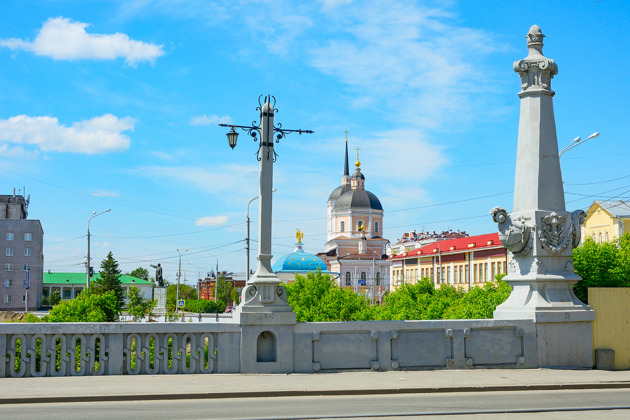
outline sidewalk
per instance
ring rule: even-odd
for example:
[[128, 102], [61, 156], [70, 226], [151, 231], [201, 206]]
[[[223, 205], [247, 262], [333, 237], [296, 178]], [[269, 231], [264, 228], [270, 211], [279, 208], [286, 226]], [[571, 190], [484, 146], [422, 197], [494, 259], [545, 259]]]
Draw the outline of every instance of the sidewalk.
[[549, 369], [515, 370], [472, 370], [405, 371], [383, 372], [351, 372], [275, 375], [259, 374], [164, 375], [67, 377], [53, 378], [0, 378], [0, 404], [59, 402], [188, 399], [272, 397], [304, 395], [337, 395], [415, 393], [463, 392], [571, 389], [630, 388], [630, 371], [571, 370]]

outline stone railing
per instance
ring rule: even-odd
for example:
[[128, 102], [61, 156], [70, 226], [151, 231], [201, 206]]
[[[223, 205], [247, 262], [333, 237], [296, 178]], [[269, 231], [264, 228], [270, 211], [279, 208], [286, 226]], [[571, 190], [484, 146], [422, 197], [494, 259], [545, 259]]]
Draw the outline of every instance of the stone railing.
[[23, 324], [0, 324], [0, 377], [76, 376], [95, 375], [209, 373], [239, 373], [240, 327], [234, 324], [142, 323], [49, 323]]
[[[208, 324], [198, 323], [47, 323], [25, 324], [0, 324], [0, 377], [67, 376], [139, 374], [236, 373], [243, 371], [242, 357], [259, 354], [262, 349], [241, 349], [242, 334], [250, 327], [233, 323]], [[271, 359], [291, 369], [282, 368], [282, 372], [319, 372], [349, 370], [373, 370], [377, 371], [427, 369], [471, 368], [537, 368], [536, 327], [532, 320], [437, 320], [433, 321], [390, 321], [299, 323], [280, 332], [271, 326], [261, 335], [290, 334], [290, 348], [269, 348], [258, 339], [256, 346], [264, 346], [264, 350], [273, 354]], [[252, 372], [266, 372], [270, 370], [265, 358], [259, 357]]]
[[536, 326], [531, 320], [502, 321], [490, 320], [436, 320], [432, 321], [394, 321], [315, 323], [298, 323], [295, 328], [294, 353], [294, 372], [311, 372], [349, 369], [397, 370], [468, 368], [537, 368]]

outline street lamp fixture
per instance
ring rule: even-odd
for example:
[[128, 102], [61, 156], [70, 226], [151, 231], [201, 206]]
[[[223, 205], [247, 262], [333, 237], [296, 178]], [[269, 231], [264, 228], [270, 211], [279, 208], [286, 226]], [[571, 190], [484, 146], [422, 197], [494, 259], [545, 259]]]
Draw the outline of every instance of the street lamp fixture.
[[91, 265], [90, 248], [90, 237], [91, 239], [90, 230], [90, 223], [93, 218], [103, 214], [111, 211], [111, 209], [107, 209], [99, 213], [95, 211], [91, 215], [88, 220], [87, 235], [87, 252], [86, 275], [86, 292], [90, 287], [90, 278], [93, 274]]
[[595, 132], [586, 138], [586, 139], [582, 140], [581, 137], [576, 137], [572, 142], [559, 152], [559, 157], [560, 157], [567, 151], [591, 139], [599, 137], [600, 133], [599, 132]]
[[237, 143], [237, 139], [239, 134], [234, 130], [234, 126], [233, 128], [232, 126], [230, 132], [227, 133], [227, 135], [229, 146], [233, 149], [234, 149]]
[[307, 134], [313, 133], [312, 130], [296, 130], [284, 129], [281, 124], [274, 125], [276, 98], [270, 95], [264, 96], [260, 95], [258, 100], [259, 106], [255, 109], [259, 110], [260, 123], [253, 122], [251, 126], [245, 126], [230, 124], [218, 124], [222, 127], [229, 127], [228, 142], [231, 148], [235, 147], [237, 138], [236, 129], [240, 129], [247, 132], [256, 141], [260, 140], [258, 150], [256, 154], [259, 162], [259, 215], [258, 238], [259, 242], [258, 251], [258, 265], [255, 275], [247, 281], [247, 285], [243, 291], [243, 299], [239, 307], [248, 312], [270, 311], [287, 312], [292, 312], [291, 308], [286, 301], [286, 290], [281, 286], [281, 282], [273, 272], [271, 265], [272, 210], [273, 164], [278, 156], [274, 150], [274, 143], [277, 143], [289, 133]]

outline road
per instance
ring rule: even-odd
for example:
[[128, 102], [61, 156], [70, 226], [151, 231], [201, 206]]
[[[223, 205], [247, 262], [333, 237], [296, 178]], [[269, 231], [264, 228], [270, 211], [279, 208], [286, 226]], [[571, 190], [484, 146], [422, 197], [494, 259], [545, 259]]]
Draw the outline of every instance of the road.
[[84, 403], [49, 403], [0, 405], [0, 418], [16, 420], [21, 419], [149, 419], [153, 420], [164, 419], [363, 419], [418, 418], [461, 419], [465, 418], [486, 419], [630, 419], [630, 389], [605, 389], [599, 390], [526, 391], [490, 392], [468, 392], [380, 395], [283, 397], [269, 398], [183, 399], [164, 401], [124, 401]]

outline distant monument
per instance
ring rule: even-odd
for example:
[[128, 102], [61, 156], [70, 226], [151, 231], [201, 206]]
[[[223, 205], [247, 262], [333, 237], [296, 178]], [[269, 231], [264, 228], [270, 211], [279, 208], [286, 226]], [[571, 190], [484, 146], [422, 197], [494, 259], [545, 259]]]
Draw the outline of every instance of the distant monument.
[[162, 268], [160, 262], [156, 265], [152, 265], [150, 266], [156, 269], [155, 278], [158, 286], [154, 288], [154, 298], [157, 302], [156, 303], [155, 312], [158, 314], [164, 314], [167, 312], [166, 305], [166, 288], [164, 285], [163, 273]]
[[558, 71], [557, 63], [542, 54], [544, 36], [538, 26], [533, 25], [527, 35], [529, 53], [527, 57], [514, 63], [514, 69], [521, 77], [520, 112], [513, 209], [511, 213], [500, 207], [495, 207], [491, 212], [493, 219], [498, 225], [501, 242], [509, 251], [508, 273], [503, 279], [512, 286], [512, 292], [507, 300], [496, 308], [493, 319], [533, 319], [537, 327], [538, 361], [540, 367], [566, 366], [592, 367], [591, 323], [594, 319], [594, 312], [574, 295], [572, 286], [582, 278], [575, 273], [571, 259], [572, 250], [580, 244], [580, 228], [586, 215], [581, 209], [570, 213], [566, 211], [561, 170], [559, 160], [553, 104], [554, 92], [551, 88], [551, 81]]

